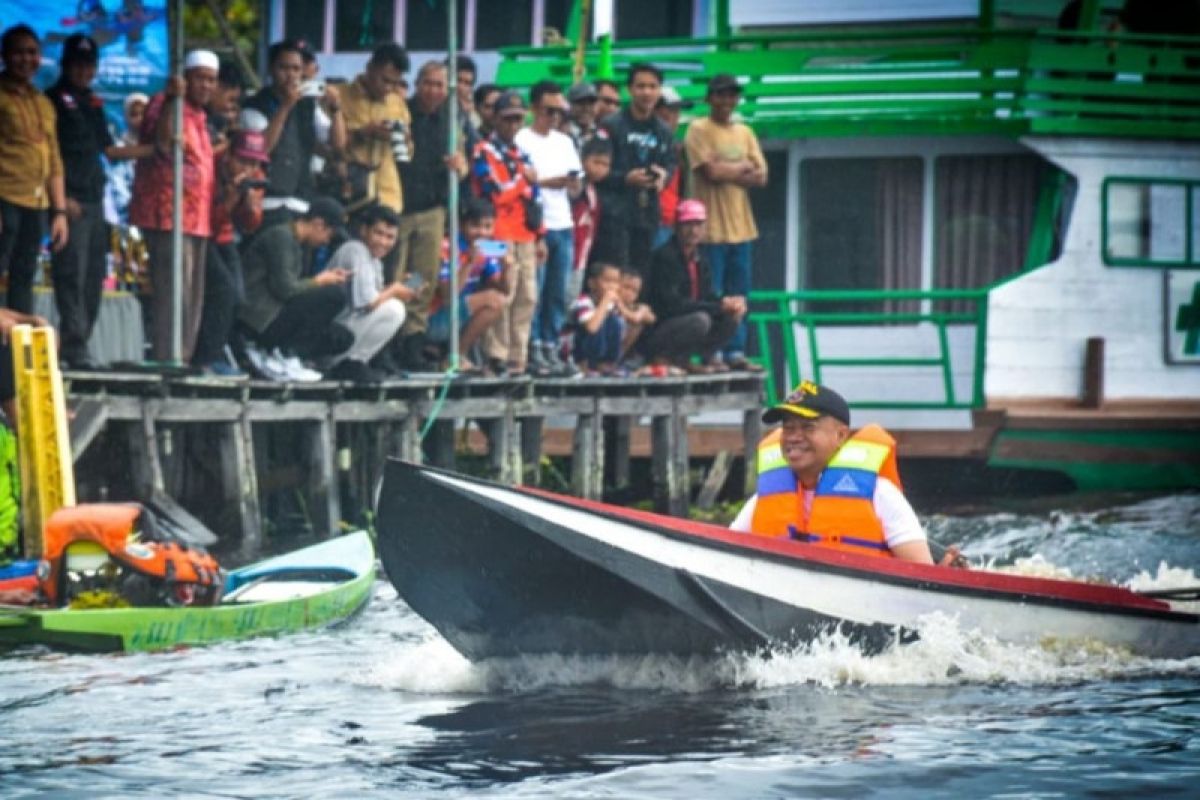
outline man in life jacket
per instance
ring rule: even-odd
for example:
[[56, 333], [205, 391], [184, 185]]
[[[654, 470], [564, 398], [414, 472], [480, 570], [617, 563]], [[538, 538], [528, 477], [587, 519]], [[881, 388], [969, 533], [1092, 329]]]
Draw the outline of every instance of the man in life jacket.
[[758, 484], [756, 494], [749, 499], [730, 528], [769, 537], [786, 537], [846, 552], [929, 564], [933, 562], [924, 529], [903, 493], [896, 466], [895, 440], [878, 425], [872, 424], [851, 434], [849, 406], [841, 395], [827, 387], [804, 380], [783, 401], [764, 412], [763, 423], [783, 423], [760, 442], [757, 453]]

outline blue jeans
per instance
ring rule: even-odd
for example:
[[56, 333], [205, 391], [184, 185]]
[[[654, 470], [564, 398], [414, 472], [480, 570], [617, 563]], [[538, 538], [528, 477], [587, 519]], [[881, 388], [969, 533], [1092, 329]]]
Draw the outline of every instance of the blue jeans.
[[[709, 265], [714, 289], [718, 296], [748, 296], [751, 288], [750, 275], [752, 251], [752, 241], [737, 243], [701, 244], [702, 253]], [[744, 318], [723, 352], [727, 359], [744, 355], [747, 337], [747, 325]]]
[[623, 319], [615, 312], [610, 312], [596, 333], [589, 333], [581, 327], [577, 330], [574, 342], [573, 355], [579, 364], [593, 369], [604, 363], [615, 365], [620, 357], [620, 347], [624, 332]]
[[545, 235], [547, 254], [546, 261], [537, 274], [538, 291], [538, 302], [533, 316], [531, 340], [535, 343], [539, 342], [557, 346], [561, 330], [565, 321], [570, 300], [567, 296], [570, 275], [574, 258], [574, 237], [572, 229], [550, 230]]
[[674, 232], [674, 228], [671, 226], [660, 225], [655, 234], [652, 245], [655, 251], [669, 241]]

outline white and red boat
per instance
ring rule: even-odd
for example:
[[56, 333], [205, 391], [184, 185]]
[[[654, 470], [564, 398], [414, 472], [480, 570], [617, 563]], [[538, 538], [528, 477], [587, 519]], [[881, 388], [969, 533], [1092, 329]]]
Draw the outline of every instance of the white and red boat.
[[1092, 641], [1155, 657], [1182, 657], [1200, 653], [1200, 619], [1194, 605], [1114, 586], [908, 563], [831, 551], [803, 543], [741, 534], [719, 527], [526, 488], [516, 488], [393, 460], [387, 466], [378, 507], [379, 549], [387, 574], [402, 598], [469, 660], [535, 654], [700, 654], [802, 643], [836, 628], [868, 651], [913, 637], [921, 618], [938, 613], [957, 619], [958, 626], [1014, 643]]

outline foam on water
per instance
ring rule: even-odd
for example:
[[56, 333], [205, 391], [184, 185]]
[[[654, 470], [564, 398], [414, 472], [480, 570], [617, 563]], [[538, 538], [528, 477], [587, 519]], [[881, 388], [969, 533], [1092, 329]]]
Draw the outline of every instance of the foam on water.
[[962, 630], [955, 619], [935, 613], [918, 625], [919, 640], [874, 654], [865, 653], [836, 631], [807, 644], [756, 653], [733, 653], [708, 657], [543, 655], [491, 660], [471, 664], [434, 633], [420, 645], [385, 654], [371, 671], [366, 682], [388, 689], [421, 694], [525, 694], [555, 687], [600, 685], [623, 689], [696, 693], [719, 689], [754, 689], [807, 684], [830, 688], [852, 685], [899, 686], [931, 686], [965, 684], [1066, 684], [1103, 679], [1200, 672], [1200, 657], [1174, 660], [1144, 658], [1098, 642], [1046, 642], [1033, 646], [1004, 643], [975, 631]]

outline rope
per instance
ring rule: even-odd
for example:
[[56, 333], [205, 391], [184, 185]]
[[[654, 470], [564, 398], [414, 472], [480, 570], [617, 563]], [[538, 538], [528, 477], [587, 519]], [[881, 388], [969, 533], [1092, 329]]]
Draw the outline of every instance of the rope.
[[441, 390], [420, 433], [419, 438], [423, 441], [436, 421], [444, 404], [450, 386], [457, 373], [454, 367], [452, 366], [446, 369]]

